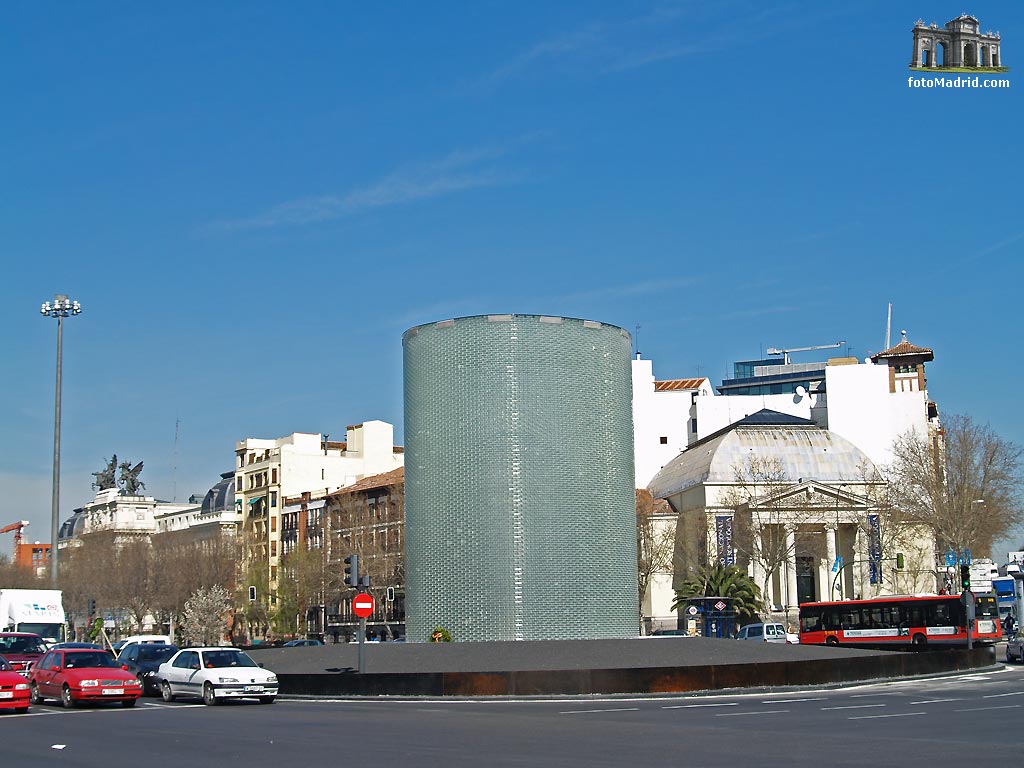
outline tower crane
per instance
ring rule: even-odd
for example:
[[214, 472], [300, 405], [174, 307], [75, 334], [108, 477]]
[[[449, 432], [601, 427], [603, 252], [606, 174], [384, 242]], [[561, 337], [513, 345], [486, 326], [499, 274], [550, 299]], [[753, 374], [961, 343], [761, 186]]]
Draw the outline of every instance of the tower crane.
[[780, 348], [770, 347], [766, 350], [768, 355], [783, 355], [785, 365], [790, 365], [790, 353], [827, 349], [838, 348], [846, 344], [845, 339], [832, 344], [820, 345], [781, 349]]
[[22, 536], [22, 530], [30, 524], [29, 521], [22, 520], [0, 528], [0, 534], [14, 532], [15, 553], [15, 557], [17, 556], [18, 546], [21, 542]]

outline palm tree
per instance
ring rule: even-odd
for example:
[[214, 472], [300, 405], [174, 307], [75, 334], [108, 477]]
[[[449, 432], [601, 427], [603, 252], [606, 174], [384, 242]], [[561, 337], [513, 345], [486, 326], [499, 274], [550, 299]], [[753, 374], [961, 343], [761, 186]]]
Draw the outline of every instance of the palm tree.
[[732, 598], [740, 624], [756, 619], [761, 601], [760, 589], [756, 584], [745, 572], [735, 565], [716, 564], [704, 566], [694, 575], [684, 581], [681, 589], [676, 591], [676, 596], [671, 610], [678, 610], [690, 597], [719, 597]]

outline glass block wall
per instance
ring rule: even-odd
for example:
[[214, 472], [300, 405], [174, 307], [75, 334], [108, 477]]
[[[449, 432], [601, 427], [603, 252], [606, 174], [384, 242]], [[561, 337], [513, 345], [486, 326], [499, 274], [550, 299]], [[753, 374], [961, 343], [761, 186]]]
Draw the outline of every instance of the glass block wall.
[[449, 629], [455, 641], [609, 638], [636, 636], [638, 629], [636, 532], [631, 399], [631, 338], [622, 328], [590, 321], [531, 315], [494, 315], [463, 318], [414, 327], [404, 334], [407, 640], [424, 643], [437, 625]]

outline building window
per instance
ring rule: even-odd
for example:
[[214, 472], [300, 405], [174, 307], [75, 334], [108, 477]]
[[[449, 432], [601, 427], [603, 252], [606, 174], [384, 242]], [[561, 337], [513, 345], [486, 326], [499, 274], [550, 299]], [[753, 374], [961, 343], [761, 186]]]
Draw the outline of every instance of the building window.
[[277, 517], [273, 515], [270, 519], [271, 523], [271, 529], [270, 529], [272, 533], [277, 531]]
[[690, 419], [690, 429], [692, 434], [697, 434], [697, 418], [695, 417]]
[[667, 436], [661, 436], [659, 439], [660, 444], [665, 445], [667, 444], [668, 440]]
[[272, 540], [271, 545], [270, 553], [272, 557], [273, 557], [277, 555], [277, 542]]
[[272, 482], [273, 484], [277, 484], [278, 480], [278, 469], [275, 467], [276, 468], [272, 468]]
[[270, 491], [270, 505], [273, 509], [277, 507], [277, 491]]

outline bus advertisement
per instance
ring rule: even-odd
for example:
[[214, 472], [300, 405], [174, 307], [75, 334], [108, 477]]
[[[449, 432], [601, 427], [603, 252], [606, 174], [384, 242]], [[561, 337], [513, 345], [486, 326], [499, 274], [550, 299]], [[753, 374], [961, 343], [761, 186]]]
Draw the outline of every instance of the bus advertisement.
[[[922, 649], [929, 646], [952, 647], [967, 647], [966, 609], [959, 596], [919, 595], [915, 596], [885, 596], [862, 600], [800, 604], [800, 643], [885, 648], [912, 647]], [[1002, 633], [995, 594], [975, 595], [975, 619], [971, 634], [972, 643], [991, 644], [1000, 641]]]

